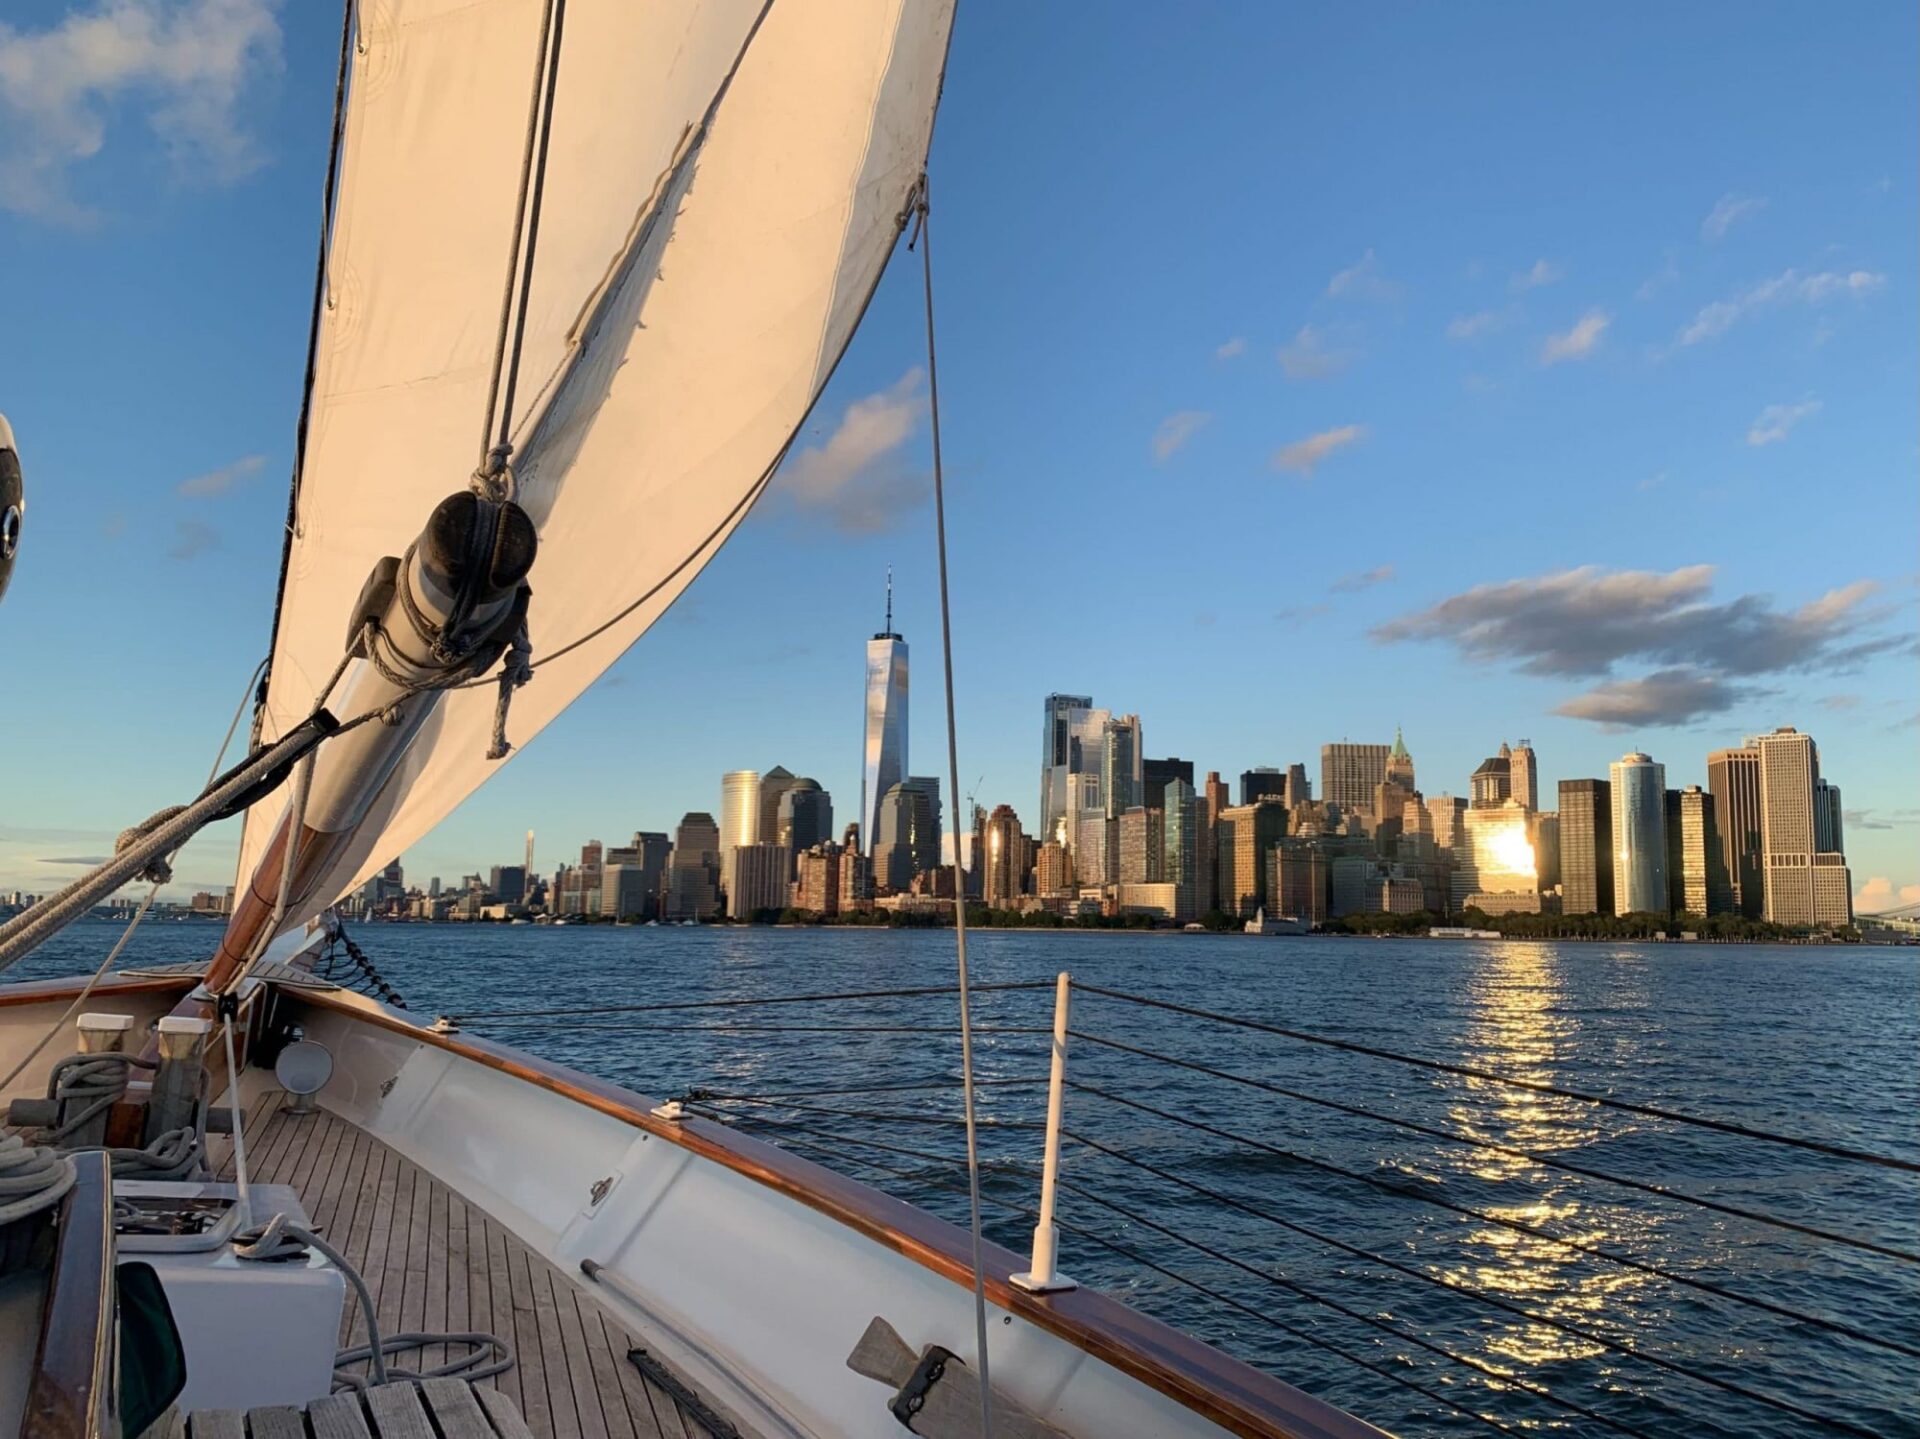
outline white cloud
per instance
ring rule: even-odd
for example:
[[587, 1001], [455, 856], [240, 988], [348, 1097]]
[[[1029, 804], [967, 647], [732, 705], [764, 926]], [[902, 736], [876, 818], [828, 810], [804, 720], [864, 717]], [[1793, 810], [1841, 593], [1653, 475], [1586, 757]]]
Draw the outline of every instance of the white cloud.
[[1285, 378], [1293, 381], [1325, 377], [1338, 372], [1350, 362], [1351, 354], [1328, 350], [1326, 333], [1311, 324], [1305, 324], [1287, 345], [1280, 347], [1276, 353]]
[[43, 31], [22, 31], [0, 23], [0, 113], [6, 138], [0, 149], [0, 208], [65, 223], [84, 223], [92, 213], [70, 193], [69, 171], [100, 153], [113, 123], [131, 109], [144, 119], [180, 175], [198, 181], [230, 184], [261, 163], [260, 149], [243, 118], [242, 96], [252, 79], [280, 66], [281, 38], [272, 0], [94, 0]]
[[905, 465], [900, 452], [915, 432], [926, 407], [923, 372], [915, 366], [888, 388], [855, 400], [846, 409], [837, 428], [822, 444], [794, 453], [781, 468], [782, 489], [800, 511], [825, 519], [846, 533], [869, 534], [885, 530], [905, 512], [923, 502], [928, 492], [927, 476]]
[[1329, 282], [1326, 292], [1327, 297], [1379, 301], [1393, 298], [1398, 292], [1398, 286], [1381, 275], [1374, 252], [1370, 247], [1358, 262], [1336, 273]]
[[1750, 427], [1746, 439], [1747, 445], [1758, 447], [1783, 441], [1798, 422], [1819, 412], [1822, 406], [1819, 400], [1811, 399], [1800, 403], [1788, 405], [1774, 404], [1765, 407]]
[[1911, 883], [1900, 885], [1897, 889], [1885, 875], [1868, 878], [1854, 896], [1854, 907], [1856, 914], [1872, 914], [1920, 902], [1920, 884]]
[[1446, 331], [1448, 338], [1457, 341], [1471, 340], [1500, 327], [1506, 318], [1502, 311], [1485, 310], [1457, 317], [1448, 324]]
[[1762, 197], [1743, 197], [1728, 193], [1719, 200], [1701, 224], [1701, 235], [1704, 241], [1716, 242], [1722, 239], [1735, 224], [1757, 213], [1766, 206], [1767, 200]]
[[1317, 465], [1332, 454], [1360, 440], [1366, 431], [1363, 426], [1350, 424], [1318, 433], [1278, 449], [1271, 458], [1272, 468], [1293, 472], [1310, 477]]
[[175, 488], [178, 495], [189, 497], [212, 497], [225, 493], [244, 480], [258, 473], [266, 463], [265, 455], [253, 454], [241, 458], [225, 466], [183, 481]]
[[1213, 417], [1207, 412], [1188, 410], [1175, 413], [1163, 421], [1157, 429], [1151, 443], [1152, 451], [1157, 462], [1163, 463], [1182, 448]]
[[1563, 270], [1541, 257], [1528, 270], [1515, 274], [1510, 281], [1510, 287], [1515, 293], [1550, 285], [1562, 278]]
[[1700, 309], [1692, 321], [1679, 332], [1677, 343], [1686, 347], [1723, 334], [1742, 317], [1758, 309], [1786, 303], [1818, 304], [1839, 295], [1859, 299], [1879, 289], [1885, 282], [1884, 274], [1862, 270], [1821, 272], [1809, 275], [1790, 269], [1726, 300], [1716, 301]]
[[1673, 251], [1669, 250], [1665, 256], [1661, 269], [1651, 276], [1636, 289], [1635, 296], [1637, 300], [1644, 302], [1650, 300], [1663, 289], [1679, 280], [1680, 273], [1676, 257]]
[[1244, 336], [1236, 336], [1229, 339], [1217, 347], [1215, 351], [1215, 358], [1222, 361], [1237, 358], [1246, 352], [1248, 342]]
[[166, 551], [167, 557], [184, 563], [219, 545], [219, 533], [209, 525], [197, 520], [183, 520], [178, 522], [174, 541]]
[[1343, 575], [1334, 581], [1329, 590], [1335, 593], [1352, 593], [1365, 590], [1394, 579], [1396, 573], [1394, 565], [1386, 564], [1361, 572], [1355, 572]]
[[1603, 310], [1597, 308], [1587, 312], [1567, 332], [1549, 336], [1542, 348], [1541, 363], [1549, 365], [1568, 360], [1584, 359], [1597, 348], [1610, 324], [1610, 316]]

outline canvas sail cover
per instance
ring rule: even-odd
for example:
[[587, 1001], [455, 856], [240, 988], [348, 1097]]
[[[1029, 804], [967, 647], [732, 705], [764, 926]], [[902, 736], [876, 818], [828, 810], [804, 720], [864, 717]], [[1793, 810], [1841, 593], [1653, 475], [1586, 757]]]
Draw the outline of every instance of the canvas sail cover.
[[[663, 613], [745, 516], [847, 345], [898, 236], [899, 218], [925, 162], [953, 12], [948, 0], [567, 0], [515, 422], [517, 497], [540, 531], [529, 626], [536, 664], [647, 598], [590, 640], [542, 666], [513, 699], [511, 735], [523, 745], [583, 691]], [[270, 741], [303, 719], [341, 657], [355, 600], [376, 560], [403, 552], [439, 499], [463, 487], [478, 462], [545, 0], [362, 0], [355, 44], [307, 437], [261, 734]], [[486, 758], [496, 694], [492, 684], [447, 693], [307, 910], [316, 912], [402, 853], [498, 768]], [[247, 813], [239, 872], [246, 883], [287, 803], [283, 792]]]

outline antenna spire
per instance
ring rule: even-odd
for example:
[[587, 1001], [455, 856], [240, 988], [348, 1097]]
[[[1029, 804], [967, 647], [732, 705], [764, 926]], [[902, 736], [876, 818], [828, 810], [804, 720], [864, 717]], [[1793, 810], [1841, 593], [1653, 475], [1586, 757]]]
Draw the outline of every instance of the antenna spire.
[[892, 617], [893, 587], [892, 568], [890, 564], [887, 568], [886, 593], [886, 622], [884, 627], [885, 633], [893, 633]]

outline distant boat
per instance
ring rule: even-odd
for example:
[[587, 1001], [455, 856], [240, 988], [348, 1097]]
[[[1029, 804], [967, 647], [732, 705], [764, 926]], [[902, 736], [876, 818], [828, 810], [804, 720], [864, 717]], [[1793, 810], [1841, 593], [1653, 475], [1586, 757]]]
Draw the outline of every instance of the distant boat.
[[1445, 938], [1480, 939], [1497, 939], [1501, 937], [1500, 932], [1494, 930], [1464, 927], [1433, 927], [1428, 932], [1430, 937]]
[[1261, 935], [1292, 935], [1308, 933], [1310, 927], [1306, 921], [1289, 917], [1267, 919], [1263, 906], [1258, 909], [1254, 918], [1246, 922], [1244, 928], [1246, 933]]

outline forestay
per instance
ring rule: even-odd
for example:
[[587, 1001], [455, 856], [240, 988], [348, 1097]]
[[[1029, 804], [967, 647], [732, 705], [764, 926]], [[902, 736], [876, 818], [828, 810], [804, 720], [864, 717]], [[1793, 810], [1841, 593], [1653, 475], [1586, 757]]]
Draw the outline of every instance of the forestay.
[[[949, 0], [568, 0], [513, 433], [519, 498], [541, 534], [529, 623], [537, 674], [513, 701], [511, 733], [522, 744], [554, 718], [663, 613], [747, 513], [846, 347], [894, 244], [929, 143], [952, 15]], [[360, 7], [308, 430], [262, 730], [268, 740], [299, 722], [341, 657], [354, 601], [376, 559], [403, 551], [439, 499], [463, 486], [483, 454], [482, 432], [545, 0], [390, 0]], [[310, 913], [352, 888], [436, 824], [484, 780], [495, 693], [491, 685], [447, 693], [349, 847], [304, 908]], [[247, 814], [239, 875], [251, 876], [285, 803], [278, 795]]]

